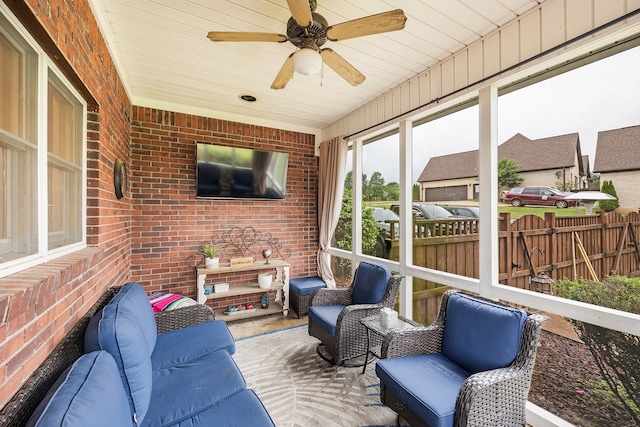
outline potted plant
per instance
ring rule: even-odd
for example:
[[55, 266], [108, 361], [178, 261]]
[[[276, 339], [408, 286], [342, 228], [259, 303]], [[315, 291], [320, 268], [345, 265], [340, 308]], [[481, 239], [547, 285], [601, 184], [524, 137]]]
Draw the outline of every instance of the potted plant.
[[218, 255], [221, 250], [213, 244], [208, 243], [204, 243], [201, 248], [199, 252], [200, 254], [204, 255], [205, 259], [205, 268], [217, 268], [219, 265], [219, 259]]

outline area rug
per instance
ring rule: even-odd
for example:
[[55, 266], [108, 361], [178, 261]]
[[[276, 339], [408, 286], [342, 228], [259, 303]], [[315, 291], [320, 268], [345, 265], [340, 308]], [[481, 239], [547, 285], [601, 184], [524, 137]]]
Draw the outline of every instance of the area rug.
[[336, 367], [323, 360], [317, 355], [315, 350], [318, 340], [308, 335], [306, 325], [303, 325], [238, 340], [236, 344], [237, 349], [234, 358], [245, 377], [248, 387], [254, 390], [262, 401], [277, 427], [325, 427], [396, 426], [396, 413], [380, 403], [379, 392], [379, 381], [374, 371], [375, 362], [369, 364], [364, 375], [361, 368]]

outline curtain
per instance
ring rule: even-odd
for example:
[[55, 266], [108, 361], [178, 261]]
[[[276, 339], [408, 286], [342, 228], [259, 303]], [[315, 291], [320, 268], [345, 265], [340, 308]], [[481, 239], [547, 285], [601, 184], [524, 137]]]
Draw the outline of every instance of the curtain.
[[336, 284], [331, 267], [331, 258], [328, 252], [339, 218], [344, 187], [345, 169], [348, 145], [340, 136], [329, 141], [323, 142], [320, 146], [319, 181], [318, 188], [318, 204], [319, 248], [317, 258], [318, 274], [330, 288], [335, 288]]

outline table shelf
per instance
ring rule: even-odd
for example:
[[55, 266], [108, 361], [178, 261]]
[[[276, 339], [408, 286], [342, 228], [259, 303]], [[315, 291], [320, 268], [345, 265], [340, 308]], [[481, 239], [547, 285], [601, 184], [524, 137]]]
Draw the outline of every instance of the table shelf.
[[[263, 293], [275, 290], [277, 295], [267, 310], [257, 306], [255, 312], [245, 313], [238, 315], [224, 315], [224, 309], [214, 310], [217, 318], [230, 321], [282, 312], [286, 316], [289, 310], [289, 288], [290, 264], [281, 260], [270, 260], [268, 264], [264, 262], [256, 262], [247, 265], [231, 266], [227, 263], [221, 263], [219, 267], [213, 268], [197, 267], [197, 302], [203, 304], [210, 300], [215, 300], [230, 297]], [[229, 284], [229, 291], [217, 293], [214, 292], [208, 295], [204, 295], [204, 287], [207, 276], [218, 275], [229, 273], [239, 273], [251, 271], [263, 271], [266, 270], [275, 270], [276, 274], [270, 288], [263, 289], [259, 287], [257, 281], [240, 284]]]
[[284, 286], [284, 283], [274, 281], [269, 288], [264, 289], [259, 287], [257, 282], [252, 284], [242, 285], [238, 285], [230, 286], [228, 292], [212, 293], [206, 296], [207, 300], [212, 299], [218, 299], [232, 296], [236, 296], [257, 293], [266, 293], [273, 290], [282, 290]]

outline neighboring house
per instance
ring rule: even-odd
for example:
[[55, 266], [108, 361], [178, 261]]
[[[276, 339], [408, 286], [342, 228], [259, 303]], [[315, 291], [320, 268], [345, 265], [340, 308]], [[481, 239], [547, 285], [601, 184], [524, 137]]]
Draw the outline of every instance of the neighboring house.
[[[534, 185], [579, 189], [587, 187], [588, 167], [588, 156], [582, 156], [578, 133], [557, 136], [532, 140], [519, 133], [506, 141], [498, 147], [499, 159], [507, 158], [518, 162], [520, 166], [520, 174], [524, 180], [521, 186]], [[479, 192], [478, 165], [478, 150], [464, 152], [431, 158], [418, 179], [421, 189], [421, 201], [470, 200], [477, 199]]]
[[593, 171], [600, 174], [601, 185], [605, 180], [613, 182], [621, 208], [640, 209], [640, 166], [640, 125], [629, 127], [599, 132], [597, 142]]

